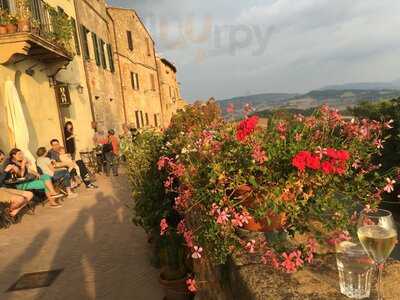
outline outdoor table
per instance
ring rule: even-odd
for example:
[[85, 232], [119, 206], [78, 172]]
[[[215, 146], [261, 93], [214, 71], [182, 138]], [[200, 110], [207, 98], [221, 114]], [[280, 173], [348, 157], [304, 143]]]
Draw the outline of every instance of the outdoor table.
[[[202, 287], [196, 296], [196, 300], [270, 300], [288, 300], [292, 299], [311, 300], [324, 299], [328, 300], [345, 299], [349, 299], [340, 293], [339, 286], [335, 254], [330, 254], [317, 256], [313, 264], [307, 266], [292, 274], [288, 274], [274, 270], [273, 268], [259, 263], [255, 263], [256, 259], [250, 255], [245, 254], [238, 256], [234, 256], [228, 264], [228, 270], [222, 271], [218, 271], [208, 266], [199, 268], [195, 271], [200, 271], [198, 281], [203, 283]], [[389, 259], [385, 267], [383, 280], [384, 294], [385, 300], [400, 300], [400, 261]], [[372, 280], [371, 297], [368, 299], [376, 299], [376, 277], [374, 276]], [[219, 282], [228, 281], [229, 284], [219, 284]], [[229, 275], [221, 275], [225, 273]]]

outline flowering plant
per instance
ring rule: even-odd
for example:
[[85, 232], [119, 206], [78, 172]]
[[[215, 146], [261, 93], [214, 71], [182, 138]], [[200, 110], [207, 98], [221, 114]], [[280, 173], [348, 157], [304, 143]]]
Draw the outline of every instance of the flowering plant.
[[[236, 251], [257, 252], [262, 254], [262, 262], [287, 272], [293, 272], [306, 263], [311, 261], [318, 245], [323, 242], [349, 238], [347, 232], [355, 218], [354, 212], [358, 205], [374, 207], [379, 203], [382, 193], [388, 192], [393, 184], [392, 179], [381, 178], [376, 171], [380, 167], [372, 163], [373, 157], [379, 153], [383, 140], [382, 134], [385, 124], [366, 120], [344, 120], [338, 111], [323, 106], [313, 115], [308, 117], [279, 114], [272, 117], [260, 128], [258, 116], [247, 116], [239, 123], [223, 121], [216, 104], [210, 102], [206, 104], [196, 104], [176, 116], [166, 134], [166, 147], [158, 162], [158, 169], [167, 176], [164, 185], [166, 191], [174, 197], [174, 208], [183, 218], [177, 227], [194, 259], [210, 258], [216, 264], [224, 263], [229, 255]], [[236, 231], [243, 229], [281, 232], [290, 238], [306, 233], [308, 238], [298, 243], [256, 239], [247, 240], [239, 237]], [[163, 223], [160, 229], [162, 234], [168, 231]], [[322, 230], [316, 232], [316, 223]]]

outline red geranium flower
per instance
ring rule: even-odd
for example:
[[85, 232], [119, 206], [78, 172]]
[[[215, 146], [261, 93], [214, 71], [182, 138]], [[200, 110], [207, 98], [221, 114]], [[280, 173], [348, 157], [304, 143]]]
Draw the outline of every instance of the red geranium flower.
[[236, 139], [239, 141], [243, 141], [247, 136], [253, 133], [255, 129], [258, 122], [258, 118], [257, 116], [253, 116], [249, 118], [247, 118], [245, 119], [240, 122], [237, 127]]

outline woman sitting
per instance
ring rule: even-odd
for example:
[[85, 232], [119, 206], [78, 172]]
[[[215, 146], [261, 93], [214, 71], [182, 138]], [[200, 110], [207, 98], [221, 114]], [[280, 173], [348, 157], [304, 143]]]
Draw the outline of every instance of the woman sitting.
[[[8, 172], [12, 170], [16, 171], [14, 166], [9, 165], [6, 168], [4, 173], [0, 168], [0, 202], [6, 202], [10, 204], [9, 211], [9, 215], [14, 218], [20, 211], [23, 208], [31, 201], [33, 197], [33, 193], [28, 191], [21, 191], [13, 189], [9, 189], [4, 186], [4, 182], [6, 178]], [[0, 150], [0, 165], [4, 164], [5, 159], [5, 155], [3, 151]]]
[[13, 177], [21, 179], [26, 179], [26, 182], [18, 183], [15, 185], [18, 190], [30, 191], [28, 190], [41, 190], [45, 191], [47, 197], [51, 208], [58, 208], [62, 206], [58, 203], [57, 203], [55, 199], [64, 196], [56, 192], [52, 183], [51, 177], [47, 175], [43, 175], [41, 176], [35, 172], [32, 171], [28, 172], [28, 163], [24, 156], [22, 151], [16, 148], [10, 151], [8, 159], [5, 161], [3, 171], [7, 174], [7, 178], [11, 178]]
[[40, 147], [37, 151], [38, 158], [36, 162], [38, 167], [40, 168], [44, 175], [50, 176], [53, 180], [57, 181], [61, 180], [63, 185], [67, 189], [68, 198], [76, 198], [77, 194], [72, 192], [71, 183], [71, 178], [70, 174], [67, 169], [63, 168], [56, 169], [54, 163], [56, 163], [46, 156], [48, 152], [45, 147]]

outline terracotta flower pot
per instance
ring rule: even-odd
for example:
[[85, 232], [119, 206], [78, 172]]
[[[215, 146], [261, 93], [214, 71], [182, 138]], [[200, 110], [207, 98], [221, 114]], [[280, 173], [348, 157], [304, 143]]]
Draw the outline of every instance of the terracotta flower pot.
[[7, 34], [7, 29], [5, 25], [0, 25], [0, 35]]
[[18, 31], [21, 32], [30, 32], [31, 27], [30, 25], [30, 21], [28, 20], [19, 20], [18, 23]]
[[164, 300], [188, 300], [192, 299], [192, 294], [188, 291], [186, 283], [186, 278], [184, 278], [176, 280], [167, 280], [163, 278], [163, 273], [160, 273], [159, 280], [159, 282], [164, 291], [165, 295], [165, 296]]
[[16, 33], [17, 31], [17, 25], [13, 24], [8, 24], [6, 25], [7, 31], [7, 33], [12, 34], [12, 33]]
[[284, 213], [276, 214], [271, 212], [266, 215], [265, 219], [258, 221], [254, 220], [253, 218], [249, 220], [249, 223], [244, 226], [245, 229], [250, 231], [257, 232], [270, 232], [280, 230], [282, 229], [286, 222], [286, 214]]

